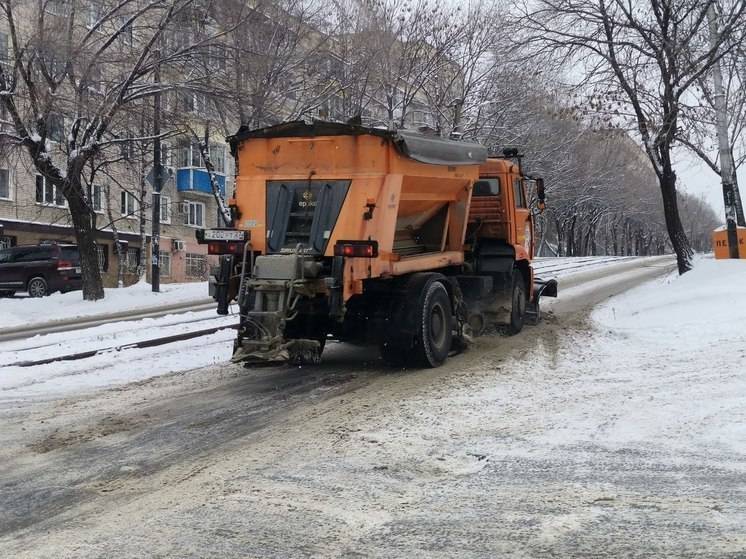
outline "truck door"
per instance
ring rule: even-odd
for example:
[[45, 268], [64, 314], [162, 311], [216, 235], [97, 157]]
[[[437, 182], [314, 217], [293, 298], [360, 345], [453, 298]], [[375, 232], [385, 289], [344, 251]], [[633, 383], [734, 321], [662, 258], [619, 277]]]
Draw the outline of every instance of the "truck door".
[[516, 259], [528, 259], [532, 258], [533, 230], [531, 213], [528, 206], [523, 180], [517, 176], [512, 176], [513, 194], [513, 200], [515, 208], [515, 235]]

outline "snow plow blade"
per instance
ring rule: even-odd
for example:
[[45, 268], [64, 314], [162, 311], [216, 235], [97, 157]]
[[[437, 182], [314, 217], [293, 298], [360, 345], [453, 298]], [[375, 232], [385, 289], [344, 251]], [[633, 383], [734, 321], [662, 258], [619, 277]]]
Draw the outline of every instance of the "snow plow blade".
[[557, 297], [558, 289], [558, 283], [556, 279], [543, 280], [539, 278], [534, 278], [534, 297], [537, 301], [541, 297]]
[[558, 289], [558, 283], [556, 279], [543, 280], [539, 278], [534, 278], [533, 287], [533, 296], [526, 309], [526, 320], [528, 324], [537, 325], [541, 319], [540, 300], [541, 297], [557, 297]]

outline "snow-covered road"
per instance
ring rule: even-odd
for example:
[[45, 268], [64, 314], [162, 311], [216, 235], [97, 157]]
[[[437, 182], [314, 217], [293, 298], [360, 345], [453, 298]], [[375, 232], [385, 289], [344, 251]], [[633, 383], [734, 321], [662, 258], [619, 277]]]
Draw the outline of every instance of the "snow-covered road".
[[5, 429], [0, 435], [0, 477], [5, 498], [0, 503], [0, 553], [9, 556], [50, 557], [229, 556], [282, 557], [738, 557], [746, 553], [746, 458], [745, 301], [746, 263], [703, 261], [688, 276], [664, 276], [607, 301], [610, 297], [671, 267], [663, 261], [580, 282], [563, 291], [544, 323], [513, 338], [481, 338], [474, 347], [437, 370], [401, 372], [380, 369], [374, 354], [341, 345], [333, 347], [320, 369], [212, 367], [157, 378], [75, 398], [5, 408]]
[[[35, 399], [50, 399], [143, 380], [165, 374], [226, 362], [230, 359], [235, 333], [228, 329], [198, 340], [192, 339], [144, 349], [128, 347], [139, 341], [220, 326], [229, 326], [237, 323], [237, 308], [233, 306], [229, 317], [217, 317], [212, 309], [121, 322], [117, 321], [92, 327], [76, 328], [74, 324], [64, 331], [0, 343], [0, 406]], [[119, 290], [109, 289], [103, 303], [88, 303], [81, 301], [79, 293], [57, 294], [43, 300], [33, 299], [0, 300], [2, 309], [11, 311], [1, 320], [6, 324], [17, 326], [24, 304], [29, 315], [38, 315], [45, 304], [44, 317], [104, 318], [106, 312], [148, 308], [160, 300], [165, 304], [183, 302], [207, 292], [206, 284], [166, 284], [164, 293], [153, 294], [145, 283]], [[537, 262], [537, 273], [549, 277], [558, 277], [569, 285], [579, 279], [584, 283], [636, 268], [643, 262], [659, 262], [660, 258], [643, 259], [631, 257], [585, 257], [581, 258], [545, 258]], [[41, 360], [101, 349], [99, 354], [83, 359], [37, 365], [30, 367], [13, 365], [22, 362]]]

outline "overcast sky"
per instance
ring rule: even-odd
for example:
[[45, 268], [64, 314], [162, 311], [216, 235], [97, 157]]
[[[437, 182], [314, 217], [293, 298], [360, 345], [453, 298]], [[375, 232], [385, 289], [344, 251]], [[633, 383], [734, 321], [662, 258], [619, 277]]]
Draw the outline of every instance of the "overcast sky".
[[[696, 157], [687, 153], [683, 147], [677, 146], [676, 151], [677, 162], [676, 167], [679, 189], [697, 195], [702, 194], [715, 210], [720, 218], [724, 221], [724, 211], [722, 189], [720, 177], [713, 172]], [[745, 197], [743, 192], [746, 187], [746, 170], [742, 167], [738, 173], [738, 178], [742, 201]]]

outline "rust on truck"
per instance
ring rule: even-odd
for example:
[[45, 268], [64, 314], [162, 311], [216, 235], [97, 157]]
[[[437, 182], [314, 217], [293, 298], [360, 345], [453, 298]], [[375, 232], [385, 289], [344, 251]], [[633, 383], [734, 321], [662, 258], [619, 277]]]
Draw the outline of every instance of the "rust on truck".
[[405, 131], [391, 131], [341, 124], [295, 122], [257, 130], [241, 130], [229, 140], [237, 163], [236, 191], [230, 201], [234, 230], [245, 233], [246, 242], [225, 241], [217, 232], [203, 231], [200, 236], [213, 253], [224, 253], [212, 288], [223, 312], [229, 300], [237, 299], [242, 316], [233, 359], [244, 362], [283, 360], [318, 362], [327, 339], [379, 344], [383, 358], [393, 363], [416, 366], [439, 366], [453, 348], [461, 347], [490, 323], [503, 322], [508, 330], [516, 333], [533, 311], [538, 320], [538, 288], [548, 294], [556, 293], [556, 283], [535, 283], [530, 262], [533, 255], [533, 218], [525, 193], [530, 180], [512, 159], [488, 158], [486, 149], [477, 143], [457, 142]]

